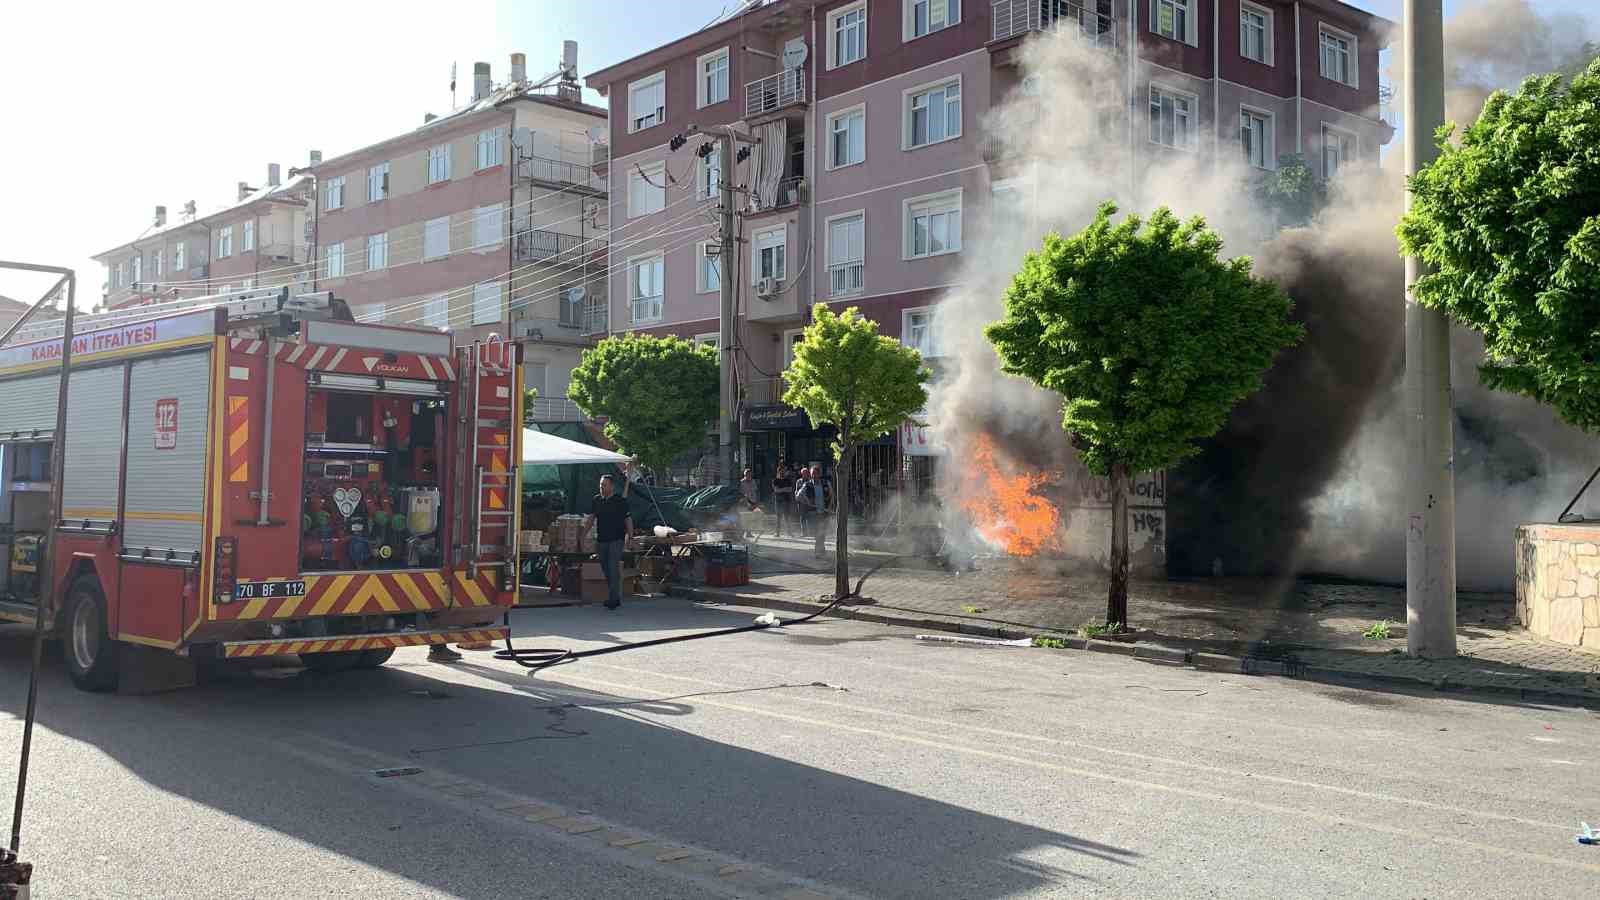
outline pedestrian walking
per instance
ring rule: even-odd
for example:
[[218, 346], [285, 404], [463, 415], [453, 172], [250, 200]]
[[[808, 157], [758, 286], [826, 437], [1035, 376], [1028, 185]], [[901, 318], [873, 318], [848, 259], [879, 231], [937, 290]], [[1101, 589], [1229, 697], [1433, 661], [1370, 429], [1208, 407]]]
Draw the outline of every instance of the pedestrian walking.
[[743, 472], [739, 485], [741, 495], [750, 507], [755, 507], [758, 502], [758, 487], [751, 468], [746, 467]]
[[608, 587], [607, 609], [615, 610], [621, 606], [621, 585], [619, 568], [626, 540], [631, 538], [633, 526], [626, 498], [628, 485], [620, 495], [615, 492], [616, 476], [607, 473], [600, 478], [599, 493], [592, 500], [592, 510], [584, 522], [585, 533], [591, 527], [596, 527], [597, 553]]
[[[792, 515], [794, 498], [795, 479], [785, 463], [780, 462], [772, 480], [773, 504], [776, 517], [776, 524], [774, 536], [782, 536], [786, 520]], [[788, 522], [792, 533], [795, 524]]]
[[812, 469], [802, 467], [795, 486], [795, 504], [800, 518], [800, 537], [811, 536], [816, 526], [817, 501], [820, 496], [820, 487], [814, 479]]

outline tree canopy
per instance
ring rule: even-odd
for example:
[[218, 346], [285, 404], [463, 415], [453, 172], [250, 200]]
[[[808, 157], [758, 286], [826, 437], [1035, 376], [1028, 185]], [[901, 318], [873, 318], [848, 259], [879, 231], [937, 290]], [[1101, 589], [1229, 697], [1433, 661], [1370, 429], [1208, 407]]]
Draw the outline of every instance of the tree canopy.
[[1327, 203], [1328, 195], [1326, 184], [1301, 154], [1286, 154], [1280, 157], [1275, 170], [1260, 175], [1253, 186], [1256, 200], [1266, 208], [1273, 212], [1280, 227], [1306, 226]]
[[572, 370], [568, 395], [588, 417], [607, 419], [603, 432], [625, 453], [637, 457], [646, 466], [665, 470], [676, 456], [704, 441], [708, 424], [718, 416], [718, 363], [713, 348], [696, 348], [691, 342], [674, 336], [627, 335], [606, 338], [584, 353], [580, 365]]
[[1486, 102], [1477, 121], [1463, 132], [1459, 144], [1451, 142], [1452, 124], [1438, 131], [1439, 159], [1410, 179], [1412, 202], [1397, 230], [1402, 249], [1432, 267], [1411, 289], [1415, 300], [1483, 334], [1486, 357], [1479, 374], [1489, 387], [1522, 394], [1552, 406], [1565, 421], [1589, 431], [1600, 429], [1600, 149], [1600, 61], [1594, 61], [1567, 86], [1558, 74], [1529, 78], [1514, 95], [1499, 91]]

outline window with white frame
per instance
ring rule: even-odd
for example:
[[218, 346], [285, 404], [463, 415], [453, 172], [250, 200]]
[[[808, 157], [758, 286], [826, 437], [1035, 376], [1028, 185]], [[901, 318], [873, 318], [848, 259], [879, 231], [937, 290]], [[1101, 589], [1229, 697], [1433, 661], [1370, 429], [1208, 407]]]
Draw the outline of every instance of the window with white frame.
[[1240, 113], [1240, 141], [1245, 161], [1253, 167], [1270, 170], [1276, 167], [1274, 120], [1271, 114], [1242, 106]]
[[233, 229], [231, 225], [218, 230], [217, 249], [217, 258], [226, 258], [232, 255], [233, 251]]
[[925, 357], [939, 356], [935, 333], [936, 312], [934, 307], [924, 307], [904, 310], [902, 314], [902, 343], [917, 350]]
[[473, 303], [473, 325], [485, 325], [497, 323], [502, 320], [501, 302], [503, 284], [497, 280], [474, 284]]
[[480, 250], [498, 245], [504, 241], [504, 203], [489, 205], [477, 208], [474, 215], [473, 240], [473, 247]]
[[180, 242], [174, 248], [173, 265], [175, 274], [185, 269], [186, 265], [186, 245]]
[[341, 209], [344, 205], [344, 192], [346, 180], [345, 176], [337, 176], [327, 180], [324, 192], [324, 210], [334, 210]]
[[449, 216], [443, 216], [425, 221], [423, 232], [423, 260], [429, 260], [444, 257], [450, 253], [450, 230], [451, 220]]
[[579, 286], [571, 286], [561, 289], [558, 296], [559, 310], [559, 323], [564, 326], [581, 327], [583, 323], [583, 301], [586, 293], [585, 289]]
[[483, 170], [504, 164], [504, 127], [498, 127], [481, 131], [477, 136], [477, 170]]
[[903, 39], [909, 40], [959, 24], [961, 16], [961, 0], [904, 0], [903, 15], [904, 20]]
[[133, 284], [137, 284], [143, 280], [142, 254], [137, 254], [131, 258], [131, 266], [132, 276], [131, 280]]
[[827, 48], [827, 67], [831, 69], [862, 60], [866, 54], [866, 3], [862, 2], [829, 13], [827, 20], [828, 43]]
[[830, 218], [827, 222], [826, 247], [829, 276], [830, 296], [841, 296], [861, 292], [864, 287], [864, 213], [860, 211]]
[[153, 277], [158, 279], [163, 276], [163, 270], [164, 250], [158, 249], [152, 254], [153, 272]]
[[636, 166], [629, 172], [628, 214], [630, 218], [661, 212], [665, 207], [665, 162], [659, 162], [650, 165]]
[[958, 190], [904, 200], [903, 249], [905, 259], [916, 259], [957, 252], [961, 249], [962, 192]]
[[1240, 10], [1240, 52], [1243, 57], [1268, 65], [1274, 65], [1273, 33], [1273, 12], [1269, 9], [1243, 1]]
[[1196, 128], [1194, 120], [1195, 99], [1190, 95], [1182, 94], [1152, 83], [1149, 90], [1150, 104], [1150, 139], [1153, 143], [1181, 149], [1194, 149], [1196, 142]]
[[428, 148], [428, 185], [447, 181], [451, 179], [451, 146], [447, 143]]
[[962, 132], [961, 107], [961, 82], [958, 78], [938, 85], [914, 89], [905, 92], [904, 148], [911, 149], [959, 137]]
[[343, 277], [345, 273], [344, 245], [342, 241], [328, 245], [326, 252], [325, 275], [330, 278]]
[[1151, 31], [1161, 36], [1186, 43], [1195, 44], [1197, 40], [1195, 15], [1192, 8], [1193, 0], [1152, 0]]
[[255, 224], [253, 220], [248, 220], [242, 223], [241, 248], [241, 252], [252, 252], [255, 248]]
[[828, 116], [829, 144], [829, 168], [837, 168], [862, 163], [865, 159], [865, 106], [862, 105]]
[[369, 167], [367, 177], [369, 202], [375, 202], [385, 199], [389, 192], [389, 177], [390, 165], [387, 161], [377, 165]]
[[241, 286], [241, 290], [248, 290], [253, 289], [256, 285], [256, 279], [252, 275], [243, 279]]
[[387, 304], [382, 302], [368, 303], [362, 309], [358, 317], [359, 321], [371, 323], [383, 323], [387, 315]]
[[429, 298], [423, 305], [422, 326], [430, 328], [444, 329], [449, 327], [449, 294], [438, 294]]
[[711, 293], [721, 291], [721, 256], [707, 252], [720, 244], [717, 240], [700, 241], [696, 246], [697, 270], [697, 284], [696, 288], [698, 293]]
[[1032, 193], [1031, 180], [1026, 178], [1001, 179], [991, 182], [991, 195], [990, 214], [999, 219], [1020, 220], [1028, 215]]
[[388, 249], [389, 245], [388, 232], [368, 235], [367, 242], [367, 267], [369, 271], [382, 269], [388, 267]]
[[705, 333], [694, 336], [693, 342], [696, 348], [705, 347], [709, 347], [715, 350], [720, 349], [720, 333]]
[[698, 57], [697, 109], [725, 101], [729, 98], [730, 58], [728, 47]]
[[663, 318], [664, 257], [659, 254], [653, 256], [631, 260], [628, 266], [631, 321], [636, 324], [658, 321]]
[[786, 242], [787, 226], [783, 226], [755, 233], [753, 241], [752, 275], [754, 283], [765, 279], [772, 279], [780, 281], [786, 278]]
[[721, 167], [720, 144], [713, 144], [710, 151], [697, 162], [697, 186], [699, 199], [717, 199], [721, 188]]
[[529, 361], [522, 364], [524, 388], [535, 391], [535, 398], [548, 396], [546, 392], [549, 363]]
[[661, 72], [630, 84], [628, 90], [629, 132], [636, 132], [662, 123], [665, 118], [665, 73]]
[[1357, 42], [1355, 36], [1323, 24], [1319, 28], [1320, 54], [1320, 74], [1325, 78], [1353, 87], [1357, 86]]
[[1344, 166], [1355, 161], [1357, 153], [1357, 139], [1354, 134], [1325, 124], [1322, 128], [1322, 144], [1324, 179], [1335, 178]]

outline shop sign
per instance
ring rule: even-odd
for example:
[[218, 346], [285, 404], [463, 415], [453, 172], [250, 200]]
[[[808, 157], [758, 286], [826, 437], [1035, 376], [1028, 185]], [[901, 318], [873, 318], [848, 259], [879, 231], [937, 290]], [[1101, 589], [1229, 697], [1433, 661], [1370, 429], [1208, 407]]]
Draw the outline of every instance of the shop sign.
[[811, 426], [808, 418], [804, 411], [780, 404], [753, 406], [744, 413], [744, 429], [749, 430], [784, 430], [788, 429], [809, 430]]

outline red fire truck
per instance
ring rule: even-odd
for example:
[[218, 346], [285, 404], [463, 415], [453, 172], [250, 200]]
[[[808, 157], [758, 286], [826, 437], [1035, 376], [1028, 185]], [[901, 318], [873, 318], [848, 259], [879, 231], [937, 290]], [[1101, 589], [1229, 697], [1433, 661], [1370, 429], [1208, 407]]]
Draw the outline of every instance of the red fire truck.
[[[156, 647], [190, 662], [288, 654], [317, 669], [379, 666], [400, 646], [493, 640], [503, 637], [502, 614], [518, 594], [517, 544], [522, 390], [519, 348], [494, 338], [457, 348], [445, 333], [356, 323], [337, 298], [276, 288], [243, 291], [76, 318], [64, 435], [55, 435], [62, 343], [60, 319], [23, 327], [0, 351], [0, 619], [32, 623], [41, 611], [46, 629], [63, 639], [66, 666], [79, 687], [101, 691], [117, 685], [121, 661]], [[62, 453], [61, 517], [51, 516], [52, 455]]]

